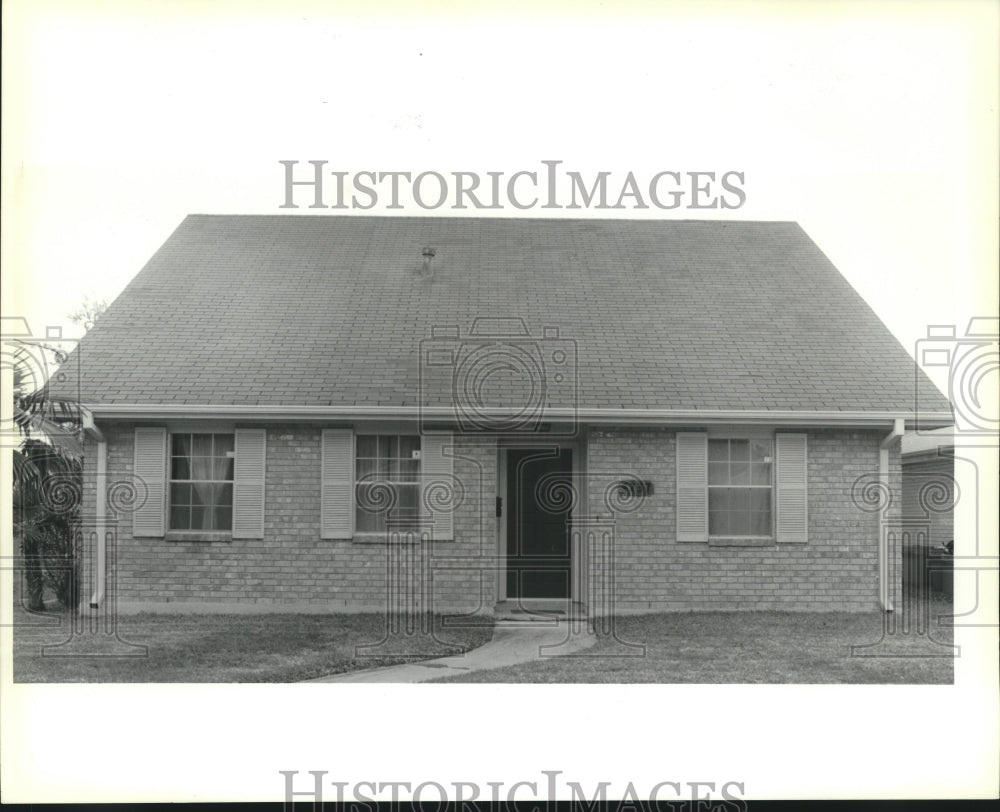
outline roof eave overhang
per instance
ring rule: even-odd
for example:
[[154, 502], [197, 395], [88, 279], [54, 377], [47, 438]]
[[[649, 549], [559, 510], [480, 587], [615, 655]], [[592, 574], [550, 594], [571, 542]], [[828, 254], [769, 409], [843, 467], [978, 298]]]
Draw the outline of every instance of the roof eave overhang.
[[[618, 425], [677, 426], [734, 424], [791, 427], [891, 427], [896, 419], [905, 418], [907, 428], [929, 429], [953, 425], [954, 419], [950, 412], [921, 413], [918, 417], [890, 411], [754, 410], [663, 409], [555, 408], [530, 417], [532, 421], [563, 423]], [[462, 410], [451, 407], [383, 406], [348, 405], [328, 406], [151, 404], [90, 404], [86, 408], [96, 420], [215, 420], [296, 422], [385, 421], [457, 422], [463, 415]], [[526, 417], [521, 410], [476, 410], [474, 422], [481, 424], [493, 419], [508, 425]]]
[[929, 449], [923, 449], [915, 451], [901, 451], [901, 459], [907, 463], [919, 463], [945, 460], [943, 461], [953, 462], [955, 457], [955, 448], [953, 444], [942, 444], [941, 446]]

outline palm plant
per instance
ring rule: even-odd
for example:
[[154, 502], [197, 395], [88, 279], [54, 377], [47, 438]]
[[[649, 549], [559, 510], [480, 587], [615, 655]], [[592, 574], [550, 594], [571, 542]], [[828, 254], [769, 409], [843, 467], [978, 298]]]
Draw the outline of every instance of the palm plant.
[[[29, 611], [43, 611], [45, 586], [49, 587], [63, 606], [68, 608], [76, 604], [76, 566], [74, 529], [82, 494], [82, 445], [77, 431], [80, 415], [78, 404], [64, 399], [49, 398], [47, 384], [34, 391], [27, 391], [37, 369], [37, 355], [23, 347], [13, 353], [13, 373], [14, 421], [23, 439], [13, 455], [13, 531], [23, 559]], [[53, 350], [57, 364], [66, 361], [65, 354], [36, 343], [31, 349]]]
[[78, 516], [82, 478], [82, 461], [66, 455], [48, 443], [34, 438], [26, 438], [21, 447], [14, 452], [14, 489], [13, 498], [14, 534], [20, 545], [23, 557], [29, 610], [40, 611], [44, 609], [43, 595], [45, 587], [49, 587], [64, 608], [76, 604], [74, 524]]

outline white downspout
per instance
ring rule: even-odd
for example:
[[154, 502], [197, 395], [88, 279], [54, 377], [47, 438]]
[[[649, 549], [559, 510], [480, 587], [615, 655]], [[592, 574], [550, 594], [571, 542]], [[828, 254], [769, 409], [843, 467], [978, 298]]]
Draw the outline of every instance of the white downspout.
[[84, 431], [97, 440], [95, 527], [97, 537], [96, 544], [96, 561], [94, 569], [94, 591], [89, 604], [91, 609], [99, 608], [104, 599], [106, 578], [106, 541], [105, 534], [107, 443], [104, 436], [94, 423], [92, 414], [85, 412], [83, 422]]
[[[884, 610], [888, 612], [894, 611], [891, 587], [889, 580], [889, 556], [887, 528], [883, 525], [879, 529], [879, 595], [881, 604]], [[895, 418], [892, 431], [880, 442], [879, 453], [879, 482], [884, 484], [886, 488], [890, 488], [889, 467], [889, 450], [893, 443], [905, 434], [905, 421], [901, 418]]]

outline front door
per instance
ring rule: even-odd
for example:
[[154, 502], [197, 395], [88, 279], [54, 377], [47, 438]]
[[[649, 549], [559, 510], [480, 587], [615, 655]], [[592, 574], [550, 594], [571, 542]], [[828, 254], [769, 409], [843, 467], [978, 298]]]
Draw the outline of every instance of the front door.
[[549, 598], [570, 598], [571, 561], [570, 526], [572, 475], [572, 452], [566, 448], [560, 451], [537, 449], [511, 449], [507, 452], [507, 496], [506, 583], [508, 599]]

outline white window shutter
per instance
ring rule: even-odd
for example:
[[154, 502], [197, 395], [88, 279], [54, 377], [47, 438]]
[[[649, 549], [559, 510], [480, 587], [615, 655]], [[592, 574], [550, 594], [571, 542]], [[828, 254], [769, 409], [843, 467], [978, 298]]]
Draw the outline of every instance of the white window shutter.
[[[136, 487], [141, 502], [133, 513], [133, 536], [138, 537], [163, 537], [165, 533], [165, 522], [167, 435], [166, 429], [162, 427], [136, 428], [134, 434], [134, 464], [133, 473], [137, 482]], [[143, 493], [146, 498], [141, 500]]]
[[707, 435], [702, 432], [678, 432], [676, 436], [676, 459], [677, 463], [676, 480], [677, 491], [676, 504], [677, 528], [677, 541], [686, 542], [703, 542], [708, 540], [707, 451]]
[[455, 484], [453, 470], [453, 434], [447, 432], [423, 435], [421, 441], [422, 503], [423, 514], [433, 522], [430, 526], [433, 540], [454, 540], [453, 512], [454, 508]]
[[353, 429], [326, 429], [322, 431], [321, 452], [321, 539], [349, 539], [353, 538], [355, 503], [355, 451]]
[[266, 429], [235, 429], [235, 453], [232, 538], [259, 539], [264, 537], [264, 515], [266, 448]]
[[803, 433], [777, 433], [776, 439], [776, 541], [781, 542], [806, 542], [808, 527], [807, 502], [807, 435]]

